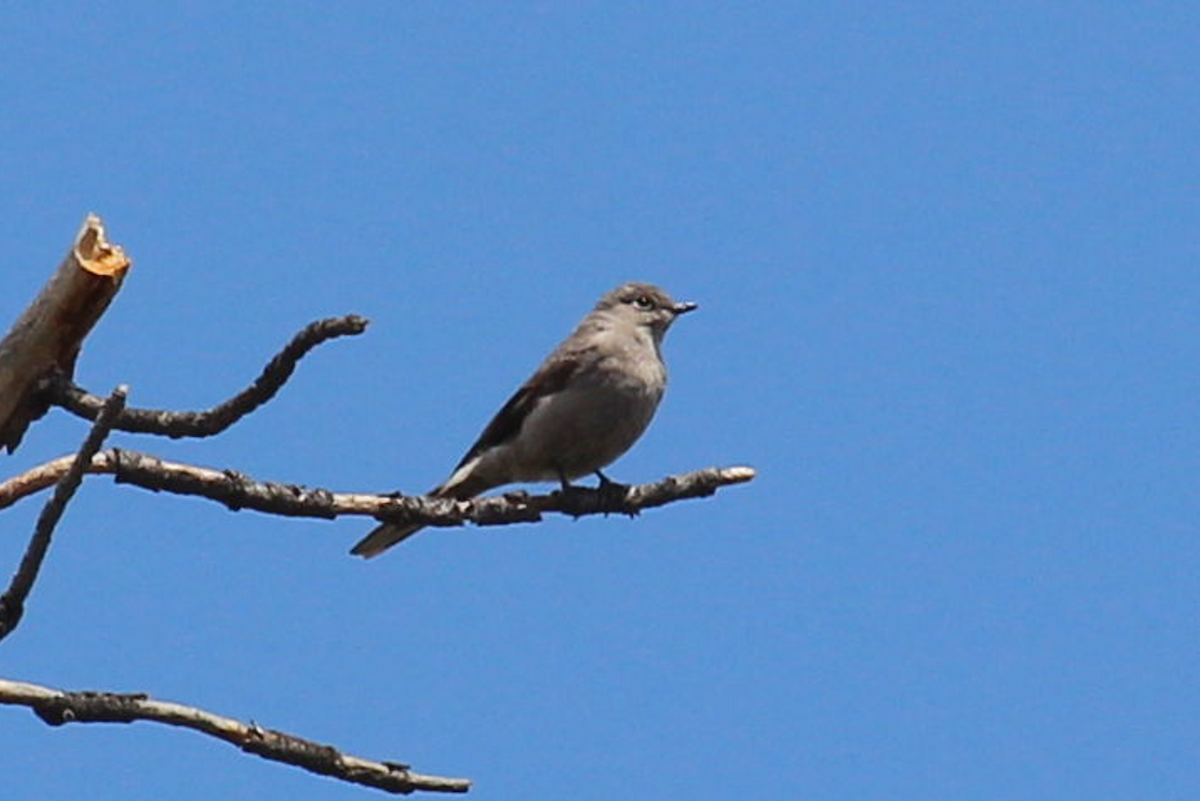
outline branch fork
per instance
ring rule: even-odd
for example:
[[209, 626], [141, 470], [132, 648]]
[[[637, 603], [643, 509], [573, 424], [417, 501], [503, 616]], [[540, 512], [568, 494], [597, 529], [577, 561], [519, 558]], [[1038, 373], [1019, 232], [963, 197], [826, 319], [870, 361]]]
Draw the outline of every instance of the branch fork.
[[[84, 340], [118, 291], [132, 262], [120, 247], [107, 241], [101, 219], [89, 215], [58, 270], [0, 343], [0, 449], [15, 450], [29, 425], [55, 404], [93, 423], [78, 452], [43, 464], [0, 483], [0, 510], [51, 486], [55, 490], [41, 512], [23, 557], [0, 601], [0, 641], [17, 629], [48, 549], [56, 526], [86, 473], [113, 475], [115, 480], [153, 491], [205, 497], [233, 510], [248, 509], [275, 515], [329, 519], [352, 514], [384, 521], [438, 527], [499, 525], [539, 521], [547, 512], [575, 516], [618, 513], [635, 516], [644, 509], [712, 494], [719, 488], [752, 480], [756, 472], [750, 467], [707, 468], [632, 487], [605, 481], [598, 488], [570, 487], [539, 496], [520, 491], [470, 500], [339, 492], [293, 484], [257, 480], [239, 471], [176, 463], [138, 451], [101, 447], [112, 430], [172, 437], [213, 437], [270, 401], [292, 375], [298, 362], [316, 346], [339, 337], [361, 334], [369, 322], [356, 314], [316, 321], [297, 333], [250, 385], [226, 401], [202, 412], [126, 408], [127, 388], [119, 386], [106, 398], [93, 395], [71, 382], [72, 372]], [[247, 752], [349, 782], [401, 794], [419, 791], [462, 793], [470, 789], [470, 780], [417, 774], [400, 762], [370, 760], [346, 754], [331, 746], [181, 704], [155, 700], [144, 693], [66, 691], [0, 678], [0, 704], [28, 707], [47, 724], [150, 721], [187, 728], [221, 739]]]

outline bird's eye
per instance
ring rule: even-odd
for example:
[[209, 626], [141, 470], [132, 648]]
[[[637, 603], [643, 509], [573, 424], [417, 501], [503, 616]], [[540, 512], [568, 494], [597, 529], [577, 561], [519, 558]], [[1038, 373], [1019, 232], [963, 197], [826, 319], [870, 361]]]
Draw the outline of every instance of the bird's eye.
[[648, 295], [641, 295], [636, 298], [634, 302], [639, 309], [648, 310], [654, 308], [654, 302]]

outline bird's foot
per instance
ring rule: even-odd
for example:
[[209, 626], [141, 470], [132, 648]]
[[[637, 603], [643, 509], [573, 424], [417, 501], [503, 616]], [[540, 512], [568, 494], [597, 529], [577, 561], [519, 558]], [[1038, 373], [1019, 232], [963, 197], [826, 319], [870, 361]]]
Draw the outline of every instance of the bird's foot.
[[[636, 509], [630, 509], [625, 505], [630, 485], [614, 481], [599, 470], [595, 472], [599, 480], [598, 490], [605, 506], [613, 511], [619, 511], [632, 517], [638, 514]], [[606, 511], [604, 515], [611, 513]]]

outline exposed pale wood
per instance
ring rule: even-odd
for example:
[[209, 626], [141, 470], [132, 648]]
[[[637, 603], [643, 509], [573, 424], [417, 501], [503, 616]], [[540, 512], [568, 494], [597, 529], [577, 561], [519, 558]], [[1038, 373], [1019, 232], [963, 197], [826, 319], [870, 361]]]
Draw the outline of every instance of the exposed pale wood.
[[0, 448], [15, 450], [29, 424], [45, 412], [45, 403], [36, 397], [39, 380], [57, 370], [71, 376], [82, 343], [119, 289], [131, 262], [120, 247], [107, 241], [102, 221], [97, 215], [89, 213], [62, 264], [0, 343]]

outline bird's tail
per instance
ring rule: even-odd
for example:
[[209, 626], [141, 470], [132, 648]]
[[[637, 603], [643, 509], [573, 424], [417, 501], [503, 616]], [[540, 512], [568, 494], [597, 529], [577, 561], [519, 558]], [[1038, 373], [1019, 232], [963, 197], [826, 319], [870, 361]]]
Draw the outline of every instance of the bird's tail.
[[384, 523], [374, 529], [351, 549], [350, 554], [367, 558], [371, 558], [380, 554], [391, 547], [401, 542], [421, 530], [424, 526], [418, 525], [400, 525], [388, 523]]
[[[350, 554], [367, 558], [376, 556], [420, 531], [425, 526], [418, 524], [399, 524], [383, 523], [374, 529], [351, 549]], [[475, 462], [468, 462], [458, 470], [446, 482], [426, 494], [430, 497], [465, 499], [472, 498], [496, 486], [495, 482], [488, 481], [473, 470]]]
[[[378, 555], [422, 530], [425, 526], [418, 524], [401, 524], [383, 523], [374, 529], [351, 549], [350, 554], [369, 559]], [[471, 497], [471, 495], [461, 495], [456, 488], [448, 489], [449, 482], [438, 487], [426, 494], [430, 497]]]

